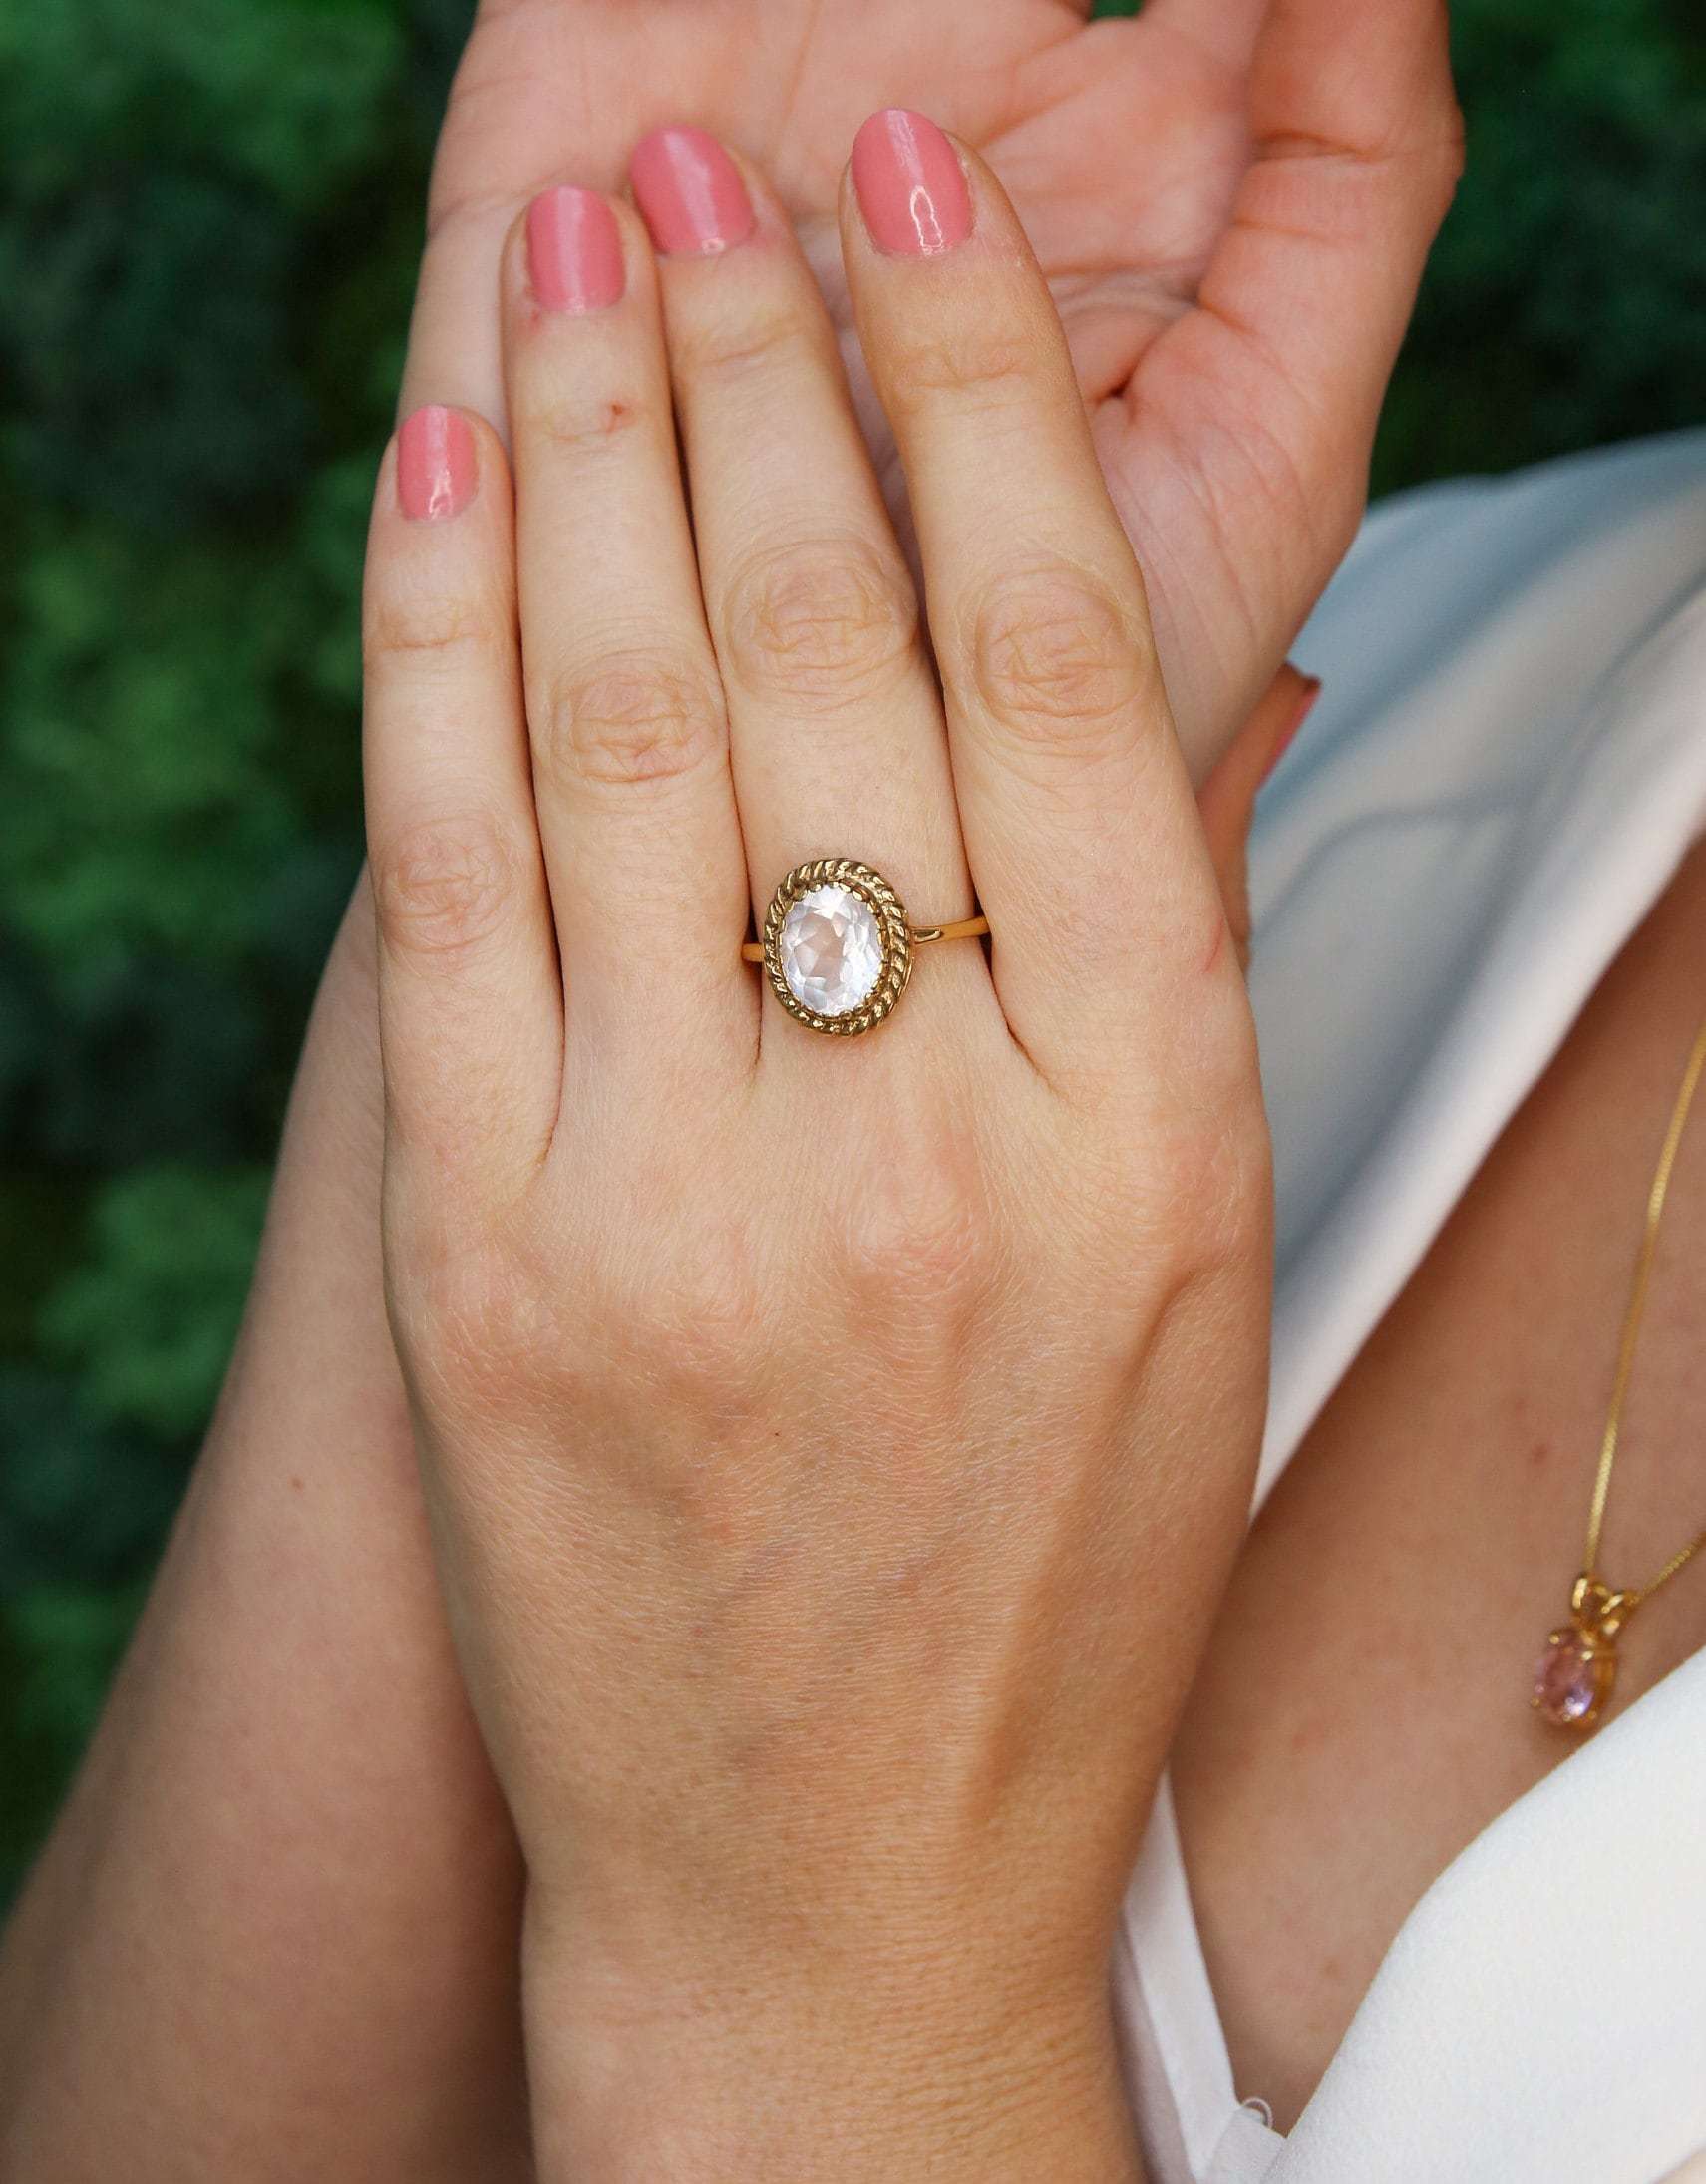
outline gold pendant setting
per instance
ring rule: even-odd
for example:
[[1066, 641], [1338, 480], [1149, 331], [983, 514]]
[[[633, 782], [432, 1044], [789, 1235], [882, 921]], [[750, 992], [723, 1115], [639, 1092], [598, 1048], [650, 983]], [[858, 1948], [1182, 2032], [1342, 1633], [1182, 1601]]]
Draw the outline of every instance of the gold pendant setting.
[[1597, 1725], [1610, 1698], [1618, 1665], [1617, 1638], [1637, 1596], [1612, 1591], [1597, 1579], [1582, 1575], [1572, 1591], [1570, 1622], [1551, 1631], [1535, 1669], [1531, 1703], [1549, 1725], [1568, 1731], [1588, 1731]]

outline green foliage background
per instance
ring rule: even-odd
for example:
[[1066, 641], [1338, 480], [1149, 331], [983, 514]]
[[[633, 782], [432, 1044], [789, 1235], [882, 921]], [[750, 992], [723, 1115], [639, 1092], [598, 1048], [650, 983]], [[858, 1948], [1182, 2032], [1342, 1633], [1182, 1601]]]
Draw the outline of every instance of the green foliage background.
[[[358, 861], [356, 594], [366, 501], [398, 374], [431, 143], [471, 0], [0, 0], [0, 499], [8, 513], [0, 575], [0, 1902], [23, 1867], [84, 1739], [183, 1481], [236, 1321], [262, 1210], [268, 1162], [315, 975]], [[1376, 472], [1381, 489], [1701, 420], [1706, 373], [1706, 18], [1692, 0], [1458, 0], [1456, 41], [1473, 154], [1389, 407]]]

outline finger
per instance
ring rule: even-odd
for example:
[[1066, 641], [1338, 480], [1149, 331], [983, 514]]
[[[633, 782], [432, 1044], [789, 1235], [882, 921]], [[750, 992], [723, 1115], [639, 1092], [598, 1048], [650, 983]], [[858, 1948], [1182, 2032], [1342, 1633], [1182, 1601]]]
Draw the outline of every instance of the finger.
[[631, 129], [598, 77], [609, 69], [590, 53], [584, 25], [567, 11], [482, 4], [447, 104], [432, 168], [425, 253], [411, 322], [402, 396], [405, 410], [427, 402], [458, 404], [490, 419], [508, 442], [501, 326], [494, 308], [506, 242], [515, 220], [553, 172], [545, 163], [553, 146], [571, 146], [577, 180], [599, 187], [618, 186]]
[[[785, 214], [759, 179], [702, 132], [667, 130], [643, 142], [634, 155], [635, 191], [657, 247], [671, 368], [684, 442], [704, 597], [728, 701], [732, 762], [758, 919], [783, 874], [808, 858], [848, 856], [873, 864], [894, 885], [918, 925], [934, 925], [972, 913], [937, 685], [920, 641], [915, 593], [852, 409], [830, 318]], [[980, 950], [955, 949], [929, 964], [932, 987], [974, 976], [988, 1007], [988, 980]]]
[[508, 384], [516, 469], [519, 602], [536, 805], [564, 973], [570, 1045], [601, 1056], [640, 1054], [654, 1071], [666, 1049], [703, 1068], [709, 1040], [752, 1061], [757, 995], [738, 958], [749, 910], [745, 867], [730, 772], [720, 684], [705, 624], [679, 467], [652, 252], [635, 214], [592, 192], [560, 187], [533, 201], [506, 256], [504, 314]]
[[1179, 32], [1220, 64], [1241, 69], [1246, 67], [1272, 0], [1148, 0], [1142, 11], [1148, 35], [1162, 28]]
[[492, 306], [506, 239], [516, 214], [512, 200], [463, 206], [429, 233], [412, 313], [399, 405], [404, 414], [429, 402], [459, 406], [489, 418], [507, 431], [500, 325]]
[[1045, 1072], [1129, 1066], [1135, 1038], [1151, 1044], [1184, 1019], [1182, 988], [1230, 949], [1193, 799], [1166, 705], [1137, 566], [1102, 480], [1060, 322], [1010, 205], [985, 168], [917, 115], [875, 116], [858, 134], [843, 209], [844, 245], [856, 319], [874, 383], [894, 428], [916, 522], [930, 625], [946, 697], [962, 827], [979, 896], [992, 927], [995, 982], [1010, 1025]]
[[559, 992], [530, 796], [515, 630], [512, 506], [507, 464], [492, 429], [461, 411], [430, 407], [406, 418], [383, 463], [373, 508], [364, 592], [364, 770], [368, 841], [379, 937], [380, 1016], [391, 1143], [404, 1155], [495, 1178], [524, 1169], [547, 1141], [558, 1098], [561, 1048]]
[[[1322, 521], [1324, 558], [1335, 563], [1361, 509], [1367, 462], [1388, 377], [1409, 322], [1426, 256], [1448, 207], [1462, 167], [1462, 122], [1452, 89], [1446, 9], [1441, 0], [1387, 0], [1348, 9], [1340, 0], [1269, 0], [1253, 43], [1248, 94], [1252, 155], [1223, 234], [1199, 282], [1197, 314], [1190, 314], [1169, 334], [1179, 368], [1222, 390], [1230, 421], [1260, 419], [1265, 439], [1284, 443], [1308, 476], [1340, 481]], [[1204, 0], [1165, 0], [1175, 19], [1212, 14]], [[1137, 424], [1140, 384], [1129, 399]]]
[[[1463, 162], [1462, 124], [1451, 81], [1447, 16], [1443, 0], [1389, 0], [1348, 11], [1335, 0], [1274, 0], [1256, 47], [1251, 73], [1250, 114], [1255, 157], [1238, 196], [1224, 242], [1201, 286], [1203, 304], [1245, 338], [1265, 343], [1280, 367], [1292, 369], [1325, 416], [1346, 404], [1371, 438], [1388, 372], [1408, 325], [1425, 258], [1452, 198]], [[1306, 313], [1295, 306], [1304, 292], [1312, 301]]]

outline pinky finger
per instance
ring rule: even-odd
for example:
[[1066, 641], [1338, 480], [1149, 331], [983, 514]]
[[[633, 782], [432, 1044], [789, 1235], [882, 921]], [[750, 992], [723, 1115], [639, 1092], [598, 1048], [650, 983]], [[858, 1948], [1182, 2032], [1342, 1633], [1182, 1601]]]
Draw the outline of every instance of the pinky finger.
[[390, 1161], [425, 1165], [490, 1197], [524, 1178], [546, 1145], [560, 1092], [561, 994], [533, 808], [520, 684], [515, 602], [512, 498], [505, 455], [492, 429], [463, 411], [435, 407], [416, 411], [400, 427], [381, 470], [370, 533], [364, 599], [364, 761], [367, 831], [379, 931], [379, 995]]

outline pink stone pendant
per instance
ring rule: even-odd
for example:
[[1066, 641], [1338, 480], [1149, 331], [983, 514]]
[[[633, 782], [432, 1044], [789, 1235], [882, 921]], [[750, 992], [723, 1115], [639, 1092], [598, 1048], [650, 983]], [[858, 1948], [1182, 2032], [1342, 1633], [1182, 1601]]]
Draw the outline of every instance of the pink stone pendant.
[[1577, 1621], [1553, 1630], [1535, 1668], [1532, 1704], [1546, 1722], [1563, 1730], [1584, 1731], [1595, 1726], [1609, 1697], [1614, 1680], [1617, 1661], [1614, 1639]]

